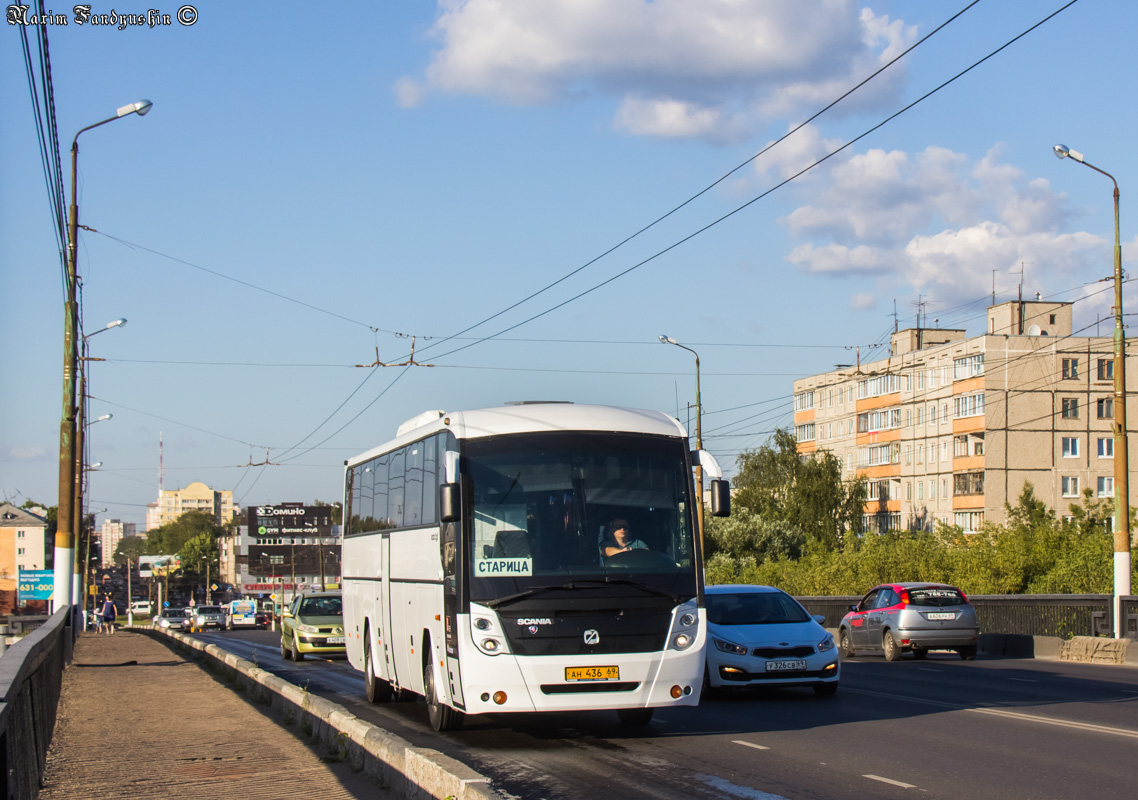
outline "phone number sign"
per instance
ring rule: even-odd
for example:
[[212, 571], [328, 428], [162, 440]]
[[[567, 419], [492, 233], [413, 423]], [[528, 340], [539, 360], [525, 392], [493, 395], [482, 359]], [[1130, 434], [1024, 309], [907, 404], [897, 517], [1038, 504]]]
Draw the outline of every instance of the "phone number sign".
[[50, 570], [20, 570], [19, 571], [18, 588], [18, 600], [51, 600], [54, 588], [54, 572]]

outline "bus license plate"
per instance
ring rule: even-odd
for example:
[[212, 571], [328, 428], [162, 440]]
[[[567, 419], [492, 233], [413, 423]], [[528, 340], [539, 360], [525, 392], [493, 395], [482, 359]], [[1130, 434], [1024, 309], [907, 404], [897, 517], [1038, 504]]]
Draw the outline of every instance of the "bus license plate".
[[619, 666], [598, 666], [596, 667], [570, 667], [565, 669], [565, 681], [598, 681], [619, 680]]
[[806, 669], [806, 660], [780, 660], [778, 661], [770, 661], [766, 663], [766, 671], [800, 671]]

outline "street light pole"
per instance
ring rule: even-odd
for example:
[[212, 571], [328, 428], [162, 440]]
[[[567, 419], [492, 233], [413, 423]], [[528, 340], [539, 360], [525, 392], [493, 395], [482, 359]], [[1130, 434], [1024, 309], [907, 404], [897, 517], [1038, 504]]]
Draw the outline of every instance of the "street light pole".
[[[693, 349], [681, 344], [676, 340], [665, 335], [658, 335], [661, 343], [674, 345], [690, 352], [695, 356], [696, 374], [696, 408], [697, 412], [696, 427], [696, 441], [698, 450], [702, 450], [701, 422], [702, 410], [700, 388], [700, 360], [697, 352]], [[701, 551], [703, 550], [704, 538], [703, 477], [703, 468], [698, 462], [695, 466], [696, 478], [697, 501], [696, 505], [698, 530], [700, 539]]]
[[[109, 323], [103, 328], [81, 338], [81, 356], [78, 362], [78, 378], [76, 424], [75, 430], [76, 442], [76, 457], [73, 508], [78, 522], [74, 529], [77, 536], [83, 537], [85, 521], [83, 505], [86, 491], [86, 472], [84, 468], [86, 456], [86, 429], [92, 424], [112, 418], [110, 414], [103, 415], [88, 423], [86, 419], [87, 409], [86, 362], [103, 359], [88, 357], [88, 340], [98, 334], [126, 324], [127, 320], [123, 317]], [[79, 560], [76, 556], [73, 577], [73, 595], [76, 600], [82, 599], [79, 593], [81, 586]], [[76, 540], [77, 547], [81, 542]], [[85, 609], [85, 598], [82, 603]]]
[[77, 191], [77, 170], [78, 138], [84, 132], [133, 113], [144, 116], [153, 105], [147, 99], [118, 108], [115, 116], [81, 129], [74, 137], [71, 152], [71, 200], [69, 209], [64, 320], [63, 388], [57, 509], [57, 529], [55, 537], [53, 608], [57, 610], [74, 602], [72, 581], [75, 553], [76, 511], [74, 504], [76, 473], [76, 375], [78, 359], [77, 333], [79, 329], [78, 306], [78, 284], [76, 263], [78, 226]]
[[1126, 391], [1125, 339], [1123, 319], [1121, 253], [1119, 215], [1119, 188], [1113, 176], [1086, 161], [1083, 154], [1060, 144], [1053, 147], [1053, 151], [1059, 159], [1070, 158], [1109, 178], [1113, 183], [1114, 219], [1114, 311], [1115, 321], [1113, 362], [1114, 366], [1114, 496], [1115, 500], [1114, 539], [1114, 616], [1115, 638], [1122, 638], [1126, 635], [1121, 598], [1131, 594], [1131, 546], [1128, 479], [1128, 445]]

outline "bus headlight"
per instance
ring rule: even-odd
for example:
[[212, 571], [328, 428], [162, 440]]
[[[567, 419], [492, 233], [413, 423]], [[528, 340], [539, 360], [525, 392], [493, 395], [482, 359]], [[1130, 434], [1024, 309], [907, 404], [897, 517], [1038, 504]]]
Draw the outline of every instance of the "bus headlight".
[[697, 617], [693, 614], [687, 613], [682, 615], [680, 619], [679, 624], [684, 627], [694, 627], [697, 623]]
[[501, 651], [501, 644], [497, 639], [487, 638], [479, 642], [480, 649], [489, 654], [495, 654]]
[[673, 647], [678, 650], [683, 650], [688, 648], [694, 641], [694, 637], [686, 633], [680, 633], [675, 636], [673, 640]]

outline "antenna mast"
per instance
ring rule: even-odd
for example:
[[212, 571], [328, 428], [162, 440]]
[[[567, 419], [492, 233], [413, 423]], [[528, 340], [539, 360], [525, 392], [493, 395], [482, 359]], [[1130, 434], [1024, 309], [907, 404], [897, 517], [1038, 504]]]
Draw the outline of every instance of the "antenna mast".
[[162, 432], [160, 430], [159, 437], [159, 458], [158, 481], [158, 487], [160, 495], [164, 489], [164, 473], [163, 450]]

